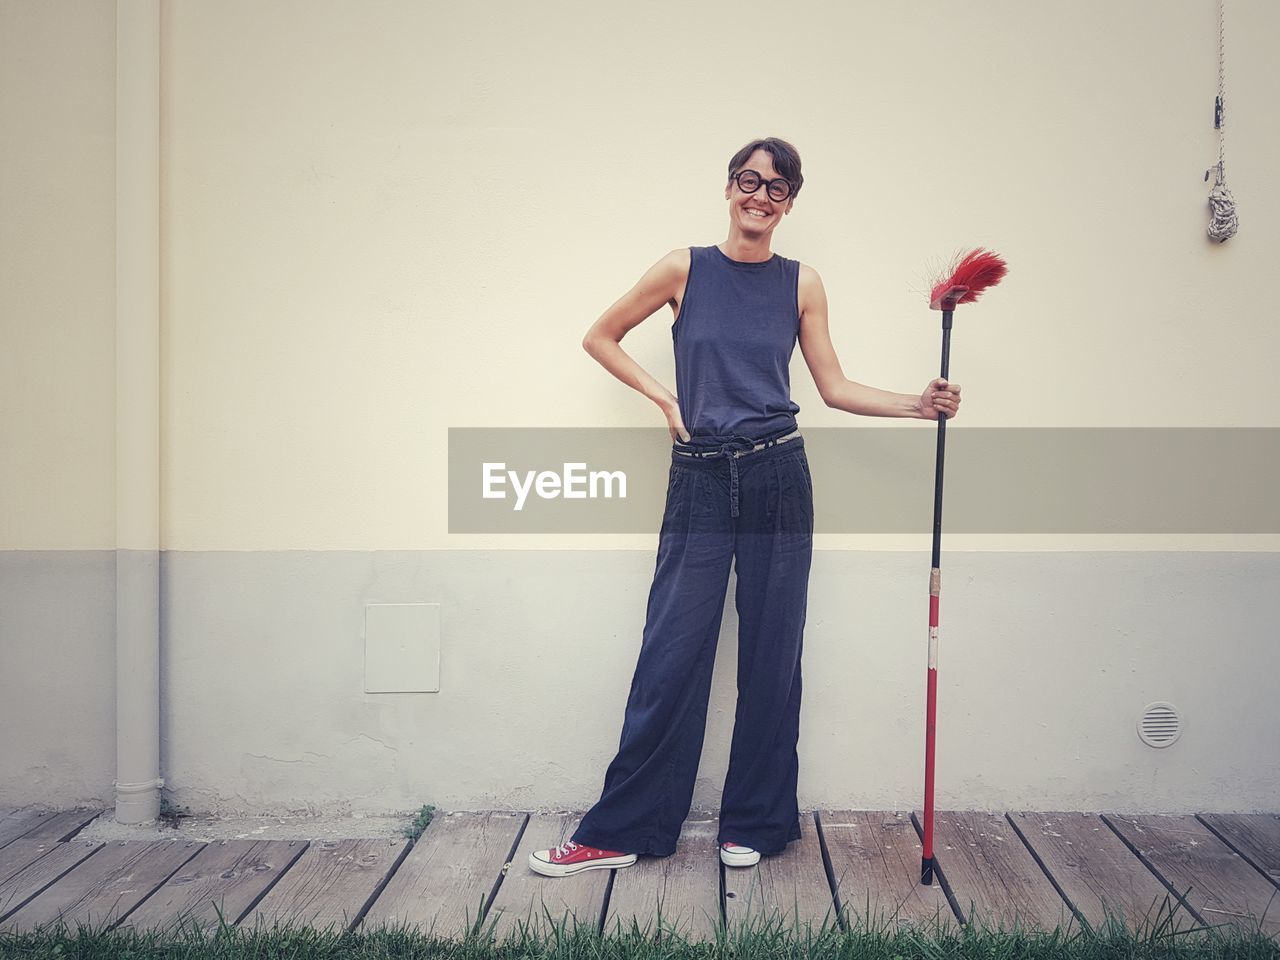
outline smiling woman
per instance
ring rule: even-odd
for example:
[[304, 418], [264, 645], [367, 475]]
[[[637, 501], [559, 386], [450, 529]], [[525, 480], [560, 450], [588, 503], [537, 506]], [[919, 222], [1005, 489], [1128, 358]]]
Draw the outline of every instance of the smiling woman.
[[[736, 208], [743, 215], [738, 225], [746, 238], [775, 225], [781, 216], [790, 213], [803, 182], [800, 158], [794, 147], [785, 141], [773, 137], [750, 142], [736, 153], [729, 163], [729, 177], [725, 190], [725, 200], [737, 200]], [[763, 236], [766, 251], [770, 238]]]
[[[638, 662], [626, 706], [618, 752], [606, 771], [602, 793], [565, 844], [530, 854], [530, 869], [550, 877], [632, 865], [640, 854], [670, 856], [691, 805], [704, 734], [715, 653], [730, 570], [736, 570], [739, 625], [738, 704], [720, 811], [720, 857], [727, 866], [747, 866], [801, 838], [797, 797], [801, 659], [813, 534], [813, 484], [790, 392], [789, 365], [797, 341], [825, 404], [851, 413], [926, 419], [955, 415], [960, 388], [934, 379], [920, 395], [895, 393], [851, 382], [843, 374], [828, 333], [826, 296], [816, 270], [771, 252], [773, 231], [793, 209], [803, 183], [799, 153], [785, 140], [765, 137], [745, 144], [729, 161], [724, 195], [729, 207], [728, 237], [719, 245], [682, 247], [666, 255], [596, 321], [583, 340], [584, 348], [614, 376], [653, 401], [664, 414], [673, 443], [667, 498]], [[673, 310], [677, 398], [621, 349], [623, 336], [666, 304]]]

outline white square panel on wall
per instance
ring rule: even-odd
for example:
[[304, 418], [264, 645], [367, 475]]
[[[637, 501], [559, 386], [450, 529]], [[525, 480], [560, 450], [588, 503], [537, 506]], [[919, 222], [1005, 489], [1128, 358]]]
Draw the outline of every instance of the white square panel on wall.
[[388, 603], [384, 604], [365, 604], [365, 693], [422, 692], [439, 692], [440, 660], [440, 603]]

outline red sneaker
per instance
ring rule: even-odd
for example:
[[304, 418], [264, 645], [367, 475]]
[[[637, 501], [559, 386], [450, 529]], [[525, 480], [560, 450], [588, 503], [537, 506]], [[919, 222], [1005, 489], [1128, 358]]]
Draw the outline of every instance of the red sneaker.
[[529, 866], [535, 872], [546, 876], [557, 877], [567, 876], [591, 869], [623, 868], [633, 865], [637, 860], [637, 855], [591, 847], [570, 840], [565, 843], [549, 849], [534, 851], [529, 856]]

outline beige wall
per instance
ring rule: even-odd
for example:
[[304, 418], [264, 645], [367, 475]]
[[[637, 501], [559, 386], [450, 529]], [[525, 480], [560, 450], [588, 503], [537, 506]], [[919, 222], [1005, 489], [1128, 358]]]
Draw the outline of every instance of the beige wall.
[[115, 11], [113, 3], [45, 3], [0, 1], [0, 492], [0, 550], [111, 548], [115, 534], [114, 199], [115, 181]]
[[[655, 408], [608, 376], [579, 347], [585, 327], [667, 249], [724, 239], [724, 162], [749, 137], [777, 133], [801, 148], [807, 183], [774, 248], [817, 267], [829, 290], [833, 339], [850, 378], [906, 392], [935, 373], [938, 317], [923, 302], [931, 268], [961, 246], [989, 244], [1010, 260], [1010, 279], [957, 319], [952, 375], [966, 393], [961, 426], [1278, 426], [1271, 371], [1280, 348], [1270, 280], [1279, 238], [1277, 6], [1229, 5], [1229, 179], [1241, 211], [1241, 234], [1221, 247], [1204, 238], [1217, 42], [1213, 3], [946, 3], [793, 5], [775, 30], [776, 4], [184, 2], [162, 4], [162, 544], [173, 564], [164, 596], [165, 776], [195, 806], [281, 809], [307, 793], [326, 803], [407, 808], [424, 795], [457, 805], [590, 802], [616, 739], [656, 537], [450, 537], [444, 487], [448, 427], [662, 425]], [[59, 587], [55, 552], [114, 550], [114, 2], [0, 0], [0, 548], [30, 604], [1, 624], [5, 650], [24, 650], [0, 691], [0, 727], [25, 731], [5, 770], [12, 799], [110, 797], [112, 703], [88, 694], [112, 675], [110, 569], [92, 565], [94, 590]], [[1273, 700], [1238, 689], [1273, 670], [1263, 601], [1280, 537], [1060, 538], [946, 538], [946, 550], [1026, 551], [1007, 566], [990, 554], [953, 554], [942, 662], [951, 729], [938, 796], [969, 804], [1256, 807], [1278, 784], [1255, 765], [1278, 718]], [[916, 791], [925, 576], [927, 537], [822, 537], [809, 644], [817, 677], [860, 677], [860, 715], [890, 721], [841, 727], [848, 691], [814, 684], [805, 729], [843, 731], [805, 744], [805, 801], [904, 805]], [[364, 602], [446, 602], [442, 695], [395, 703], [359, 689]], [[567, 743], [528, 692], [606, 640], [600, 726]], [[1146, 701], [1182, 699], [1199, 734], [1182, 753], [1135, 747], [1131, 720]], [[1070, 719], [1085, 696], [1091, 725], [1002, 742], [994, 769], [987, 738], [1036, 706]], [[670, 321], [660, 314], [627, 337], [628, 351], [672, 386]], [[823, 408], [797, 350], [792, 376], [802, 426], [884, 425]], [[722, 759], [733, 709], [732, 647], [721, 647], [707, 749]], [[456, 763], [515, 740], [491, 703], [519, 703], [527, 745], [485, 768]], [[574, 606], [599, 547], [624, 551], [599, 562], [628, 578]], [[1043, 686], [1047, 659], [1028, 659], [1027, 637], [1080, 672], [1069, 684]], [[377, 551], [423, 551], [414, 572], [380, 581]], [[499, 553], [542, 549], [557, 577], [532, 589], [527, 558]], [[1081, 549], [1162, 550], [1109, 566]], [[47, 650], [79, 656], [75, 679], [47, 669]], [[303, 691], [280, 713], [262, 705], [300, 679]], [[99, 705], [71, 732], [63, 701]], [[43, 600], [86, 606], [51, 624]], [[294, 566], [312, 550], [324, 572], [314, 583]], [[309, 606], [320, 593], [342, 602], [322, 619]], [[557, 766], [576, 754], [592, 758], [586, 773]], [[699, 782], [698, 802], [715, 801], [715, 782]], [[1243, 704], [1242, 729], [1221, 705]], [[828, 747], [861, 763], [833, 766]], [[443, 550], [473, 551], [471, 567]]]
[[[1280, 26], [1280, 7], [1239, 3], [1230, 10], [1230, 175], [1244, 226], [1221, 248], [1206, 241], [1203, 171], [1217, 156], [1209, 119], [1216, 80], [1216, 22], [1210, 4], [978, 4], [965, 9], [963, 30], [946, 4], [800, 4], [782, 34], [765, 27], [765, 5], [432, 4], [184, 3], [164, 5], [164, 546], [169, 549], [427, 548], [512, 545], [447, 535], [442, 460], [448, 426], [661, 425], [656, 409], [605, 374], [578, 347], [584, 328], [666, 249], [721, 240], [727, 228], [720, 190], [726, 156], [749, 136], [771, 132], [793, 139], [805, 156], [807, 183], [774, 248], [816, 266], [829, 288], [833, 336], [849, 377], [903, 391], [921, 386], [936, 365], [937, 318], [921, 302], [930, 266], [964, 244], [988, 243], [1010, 259], [1010, 279], [958, 320], [952, 376], [966, 386], [966, 425], [1277, 425], [1269, 379], [1280, 336], [1266, 306], [1280, 220], [1280, 189], [1269, 174], [1280, 131], [1269, 119], [1280, 77], [1267, 40]], [[3, 424], [7, 449], [0, 548], [111, 547], [112, 4], [4, 3], [4, 159]], [[671, 384], [669, 320], [659, 314], [626, 340], [641, 364]], [[797, 350], [793, 379], [803, 425], [871, 423], [822, 407]], [[645, 547], [642, 537], [602, 544]]]

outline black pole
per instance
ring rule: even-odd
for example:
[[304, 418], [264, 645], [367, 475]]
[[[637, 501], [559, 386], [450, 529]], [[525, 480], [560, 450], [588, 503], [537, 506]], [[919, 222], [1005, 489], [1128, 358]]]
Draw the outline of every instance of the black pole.
[[[940, 569], [940, 549], [945, 441], [946, 415], [940, 412], [937, 417], [938, 425], [935, 470], [934, 515], [932, 551], [931, 559], [932, 567]], [[944, 310], [942, 321], [941, 377], [947, 380], [949, 368], [949, 349], [953, 315], [953, 310]]]

